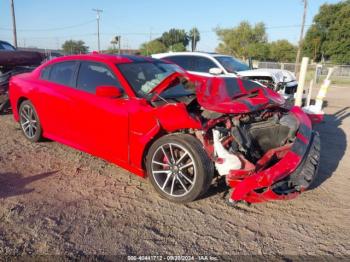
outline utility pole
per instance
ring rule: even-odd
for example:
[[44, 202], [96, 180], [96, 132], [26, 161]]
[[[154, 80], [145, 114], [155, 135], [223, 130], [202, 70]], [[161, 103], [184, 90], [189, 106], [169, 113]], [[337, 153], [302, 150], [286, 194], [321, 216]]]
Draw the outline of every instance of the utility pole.
[[302, 20], [301, 30], [300, 35], [298, 46], [296, 61], [295, 66], [295, 74], [299, 73], [298, 72], [298, 68], [297, 65], [299, 64], [300, 56], [303, 43], [304, 29], [306, 17], [307, 12], [308, 0], [303, 0], [304, 4], [304, 10]]
[[115, 45], [118, 44], [118, 54], [122, 53], [121, 52], [121, 35], [118, 36], [117, 34], [112, 40], [111, 43], [113, 44], [113, 48], [115, 49]]
[[194, 52], [196, 48], [196, 31], [197, 30], [193, 29], [193, 37], [192, 48], [192, 52]]
[[121, 35], [119, 35], [118, 38], [118, 53], [120, 56], [121, 52]]
[[95, 12], [96, 12], [97, 28], [97, 34], [98, 48], [99, 53], [100, 51], [100, 13], [101, 13], [104, 11], [100, 9], [91, 9]]
[[13, 31], [13, 39], [14, 43], [13, 43], [16, 48], [18, 47], [17, 41], [17, 37], [16, 22], [15, 13], [14, 4], [14, 0], [11, 0], [11, 11], [12, 15]]

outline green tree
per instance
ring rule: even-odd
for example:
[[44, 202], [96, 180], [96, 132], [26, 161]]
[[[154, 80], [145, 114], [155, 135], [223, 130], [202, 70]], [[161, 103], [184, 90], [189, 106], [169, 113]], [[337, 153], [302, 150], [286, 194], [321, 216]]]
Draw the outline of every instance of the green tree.
[[270, 44], [270, 60], [278, 62], [295, 62], [296, 53], [297, 51], [297, 47], [292, 44], [287, 40], [278, 40], [271, 43]]
[[269, 58], [270, 54], [270, 45], [267, 43], [252, 43], [247, 47], [248, 53], [248, 57], [254, 58], [254, 59], [262, 61], [262, 60], [266, 60]]
[[195, 27], [191, 29], [189, 33], [189, 39], [191, 43], [191, 48], [192, 52], [196, 50], [197, 45], [200, 40], [200, 34], [197, 28]]
[[85, 45], [85, 42], [81, 40], [76, 41], [74, 40], [66, 40], [62, 46], [63, 51], [68, 54], [76, 54], [87, 53], [89, 48], [89, 47]]
[[140, 48], [140, 51], [142, 55], [150, 55], [158, 53], [162, 53], [167, 51], [167, 47], [161, 42], [158, 40], [153, 40], [149, 42], [147, 42], [142, 44]]
[[253, 27], [248, 21], [242, 21], [237, 27], [229, 28], [224, 29], [220, 28], [215, 29], [216, 33], [218, 37], [221, 42], [217, 48], [218, 52], [236, 56], [245, 60], [249, 57], [252, 57], [257, 54], [256, 49], [263, 50], [265, 53], [258, 58], [263, 59], [268, 57], [261, 57], [268, 55], [268, 48], [266, 48], [267, 40], [267, 36], [266, 29], [264, 23], [258, 23]]
[[335, 4], [325, 4], [320, 7], [318, 14], [314, 17], [312, 26], [309, 29], [305, 37], [304, 46], [303, 50], [305, 55], [311, 56], [315, 61], [320, 61], [323, 57], [337, 63], [350, 64], [350, 0], [346, 0]]
[[176, 52], [181, 52], [186, 51], [186, 47], [182, 44], [184, 43], [178, 43], [174, 44], [171, 48], [171, 51]]
[[189, 38], [185, 30], [181, 29], [173, 29], [175, 28], [171, 29], [167, 32], [164, 32], [160, 38], [159, 39], [168, 49], [172, 50], [172, 47], [177, 44], [180, 43], [182, 43], [184, 47], [188, 47], [187, 46], [189, 43]]

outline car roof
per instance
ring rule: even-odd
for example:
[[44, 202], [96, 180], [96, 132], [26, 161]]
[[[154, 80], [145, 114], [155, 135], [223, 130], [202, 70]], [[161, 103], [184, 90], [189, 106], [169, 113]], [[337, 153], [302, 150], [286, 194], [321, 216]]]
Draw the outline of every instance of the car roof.
[[70, 55], [62, 57], [57, 58], [50, 61], [56, 62], [60, 62], [74, 60], [90, 60], [104, 62], [110, 62], [116, 64], [130, 63], [137, 62], [152, 62], [157, 61], [156, 59], [149, 57], [140, 56], [134, 55], [121, 55], [107, 54], [97, 53], [94, 52], [89, 54], [74, 55]]
[[162, 59], [160, 58], [175, 56], [180, 56], [178, 55], [185, 56], [192, 56], [209, 57], [227, 56], [229, 55], [225, 55], [213, 52], [170, 52], [166, 53], [161, 53], [152, 55], [153, 58]]

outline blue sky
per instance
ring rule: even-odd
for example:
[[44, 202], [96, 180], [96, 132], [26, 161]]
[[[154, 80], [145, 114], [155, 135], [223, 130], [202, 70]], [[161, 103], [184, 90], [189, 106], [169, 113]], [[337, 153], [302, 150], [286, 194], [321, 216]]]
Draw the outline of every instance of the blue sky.
[[[108, 47], [113, 36], [117, 34], [122, 35], [122, 48], [138, 48], [141, 43], [157, 37], [163, 32], [171, 28], [179, 28], [187, 30], [195, 26], [201, 31], [201, 40], [197, 49], [204, 51], [213, 51], [218, 44], [218, 40], [213, 30], [216, 26], [225, 27], [233, 27], [243, 20], [247, 20], [253, 24], [261, 21], [266, 23], [269, 40], [286, 39], [296, 44], [299, 36], [301, 19], [303, 7], [301, 0], [223, 0], [219, 1], [209, 0], [130, 0], [126, 1], [122, 0], [15, 0], [19, 46], [35, 46], [45, 48], [58, 48], [66, 39], [84, 40], [91, 50], [97, 50], [96, 29], [96, 16], [91, 8], [98, 8], [104, 10], [101, 17], [101, 45], [103, 49]], [[10, 8], [10, 0], [0, 0], [0, 39], [12, 42]], [[339, 0], [309, 0], [309, 8], [306, 25], [310, 25], [314, 16], [322, 4], [339, 2]]]

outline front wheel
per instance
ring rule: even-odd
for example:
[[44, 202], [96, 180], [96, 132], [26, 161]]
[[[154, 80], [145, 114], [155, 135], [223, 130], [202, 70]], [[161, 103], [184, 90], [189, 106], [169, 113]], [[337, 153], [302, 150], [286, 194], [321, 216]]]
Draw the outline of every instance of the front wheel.
[[163, 197], [171, 201], [181, 203], [191, 202], [207, 191], [212, 181], [214, 173], [214, 167], [212, 162], [205, 151], [201, 143], [194, 137], [190, 135], [180, 134], [167, 135], [157, 140], [151, 147], [147, 156], [147, 171], [150, 182], [158, 193]]

